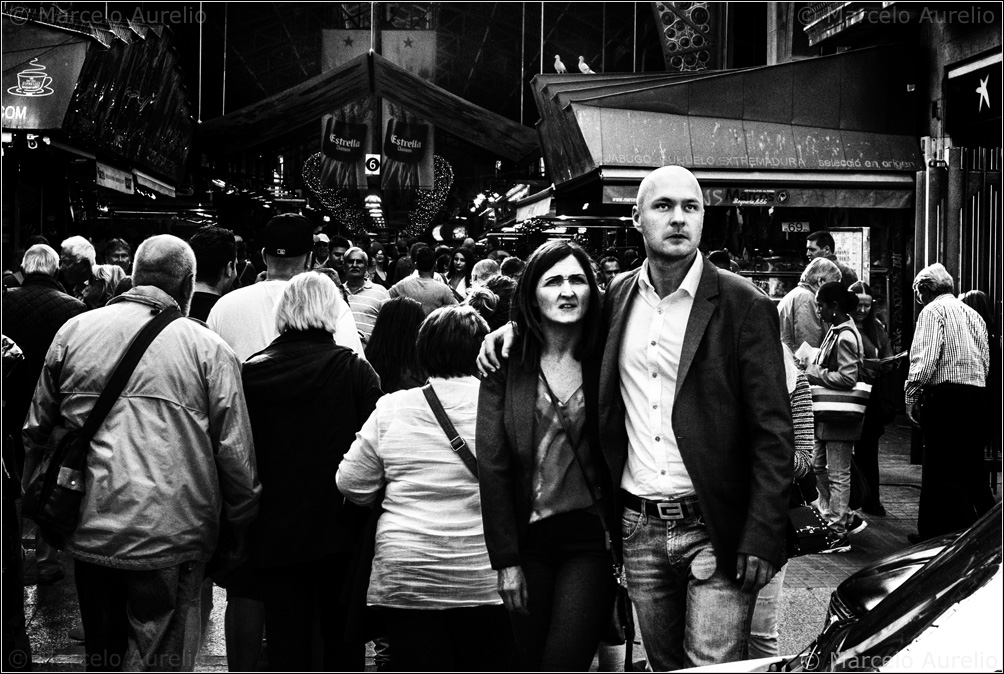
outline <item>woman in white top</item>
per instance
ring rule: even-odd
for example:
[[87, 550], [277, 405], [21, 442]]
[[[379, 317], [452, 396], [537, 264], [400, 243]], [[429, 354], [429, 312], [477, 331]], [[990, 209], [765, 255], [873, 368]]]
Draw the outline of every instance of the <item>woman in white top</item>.
[[[483, 532], [478, 480], [451, 445], [420, 387], [383, 396], [341, 463], [336, 478], [338, 488], [351, 502], [371, 504], [384, 492], [367, 599], [367, 604], [382, 609], [396, 671], [490, 671], [508, 669], [512, 639], [507, 614], [496, 590], [496, 575], [490, 566]], [[417, 341], [418, 359], [457, 432], [473, 454], [479, 385], [474, 358], [489, 327], [473, 308], [464, 305], [439, 308], [428, 316], [420, 328]]]

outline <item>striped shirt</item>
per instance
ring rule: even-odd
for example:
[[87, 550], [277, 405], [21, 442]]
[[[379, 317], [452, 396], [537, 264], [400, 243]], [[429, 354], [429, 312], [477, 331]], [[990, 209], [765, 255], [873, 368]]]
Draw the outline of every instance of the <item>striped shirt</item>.
[[812, 469], [812, 455], [815, 438], [814, 416], [812, 406], [811, 388], [804, 374], [799, 371], [797, 385], [790, 395], [795, 441], [794, 472], [796, 480], [805, 477]]
[[910, 352], [910, 367], [905, 389], [905, 403], [908, 410], [917, 401], [923, 388], [948, 383], [985, 387], [989, 363], [989, 346], [986, 326], [978, 313], [947, 292], [930, 301], [920, 312]]
[[345, 286], [349, 296], [349, 303], [363, 346], [367, 344], [372, 333], [377, 316], [383, 304], [389, 297], [388, 290], [367, 279], [360, 288], [354, 289], [347, 285]]

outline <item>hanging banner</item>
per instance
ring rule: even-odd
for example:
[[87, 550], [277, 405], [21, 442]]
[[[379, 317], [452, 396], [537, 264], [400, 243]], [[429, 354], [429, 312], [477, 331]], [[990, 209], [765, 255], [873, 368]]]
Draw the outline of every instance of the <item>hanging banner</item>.
[[3, 16], [3, 65], [2, 90], [3, 129], [41, 130], [61, 128], [87, 52], [87, 41], [80, 36], [31, 24], [17, 25], [6, 16]]
[[368, 52], [371, 45], [371, 37], [370, 30], [322, 30], [322, 72], [338, 67], [359, 56]]
[[372, 106], [370, 96], [336, 109], [334, 113], [326, 115], [322, 118], [322, 160], [320, 176], [321, 187], [336, 189], [365, 190], [368, 184], [364, 158], [367, 150], [372, 144]]
[[432, 30], [384, 30], [381, 34], [381, 55], [385, 58], [414, 74], [430, 81], [434, 80], [436, 65], [436, 53], [437, 45], [436, 32]]
[[129, 194], [134, 194], [135, 190], [133, 174], [130, 172], [117, 169], [100, 162], [96, 162], [96, 176], [95, 180], [97, 185], [112, 189]]
[[434, 126], [397, 105], [385, 101], [383, 103], [384, 134], [383, 151], [384, 158], [381, 172], [383, 189], [408, 191], [417, 189], [430, 190], [434, 189]]

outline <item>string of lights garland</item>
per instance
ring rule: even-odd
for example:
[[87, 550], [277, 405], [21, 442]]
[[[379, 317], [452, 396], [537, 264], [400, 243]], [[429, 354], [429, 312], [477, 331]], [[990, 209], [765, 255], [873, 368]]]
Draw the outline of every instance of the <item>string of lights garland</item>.
[[[364, 210], [352, 204], [352, 199], [340, 194], [338, 190], [322, 186], [320, 180], [323, 154], [319, 152], [312, 155], [304, 163], [302, 173], [304, 183], [335, 219], [353, 235], [363, 234], [366, 230], [366, 216]], [[403, 230], [404, 234], [410, 237], [420, 237], [432, 223], [446, 199], [454, 182], [454, 172], [450, 162], [438, 155], [434, 155], [434, 190], [415, 190], [414, 205], [408, 214], [408, 224]]]
[[362, 209], [351, 205], [349, 198], [338, 194], [338, 190], [321, 186], [320, 180], [321, 168], [323, 160], [323, 154], [319, 152], [310, 156], [303, 164], [302, 175], [305, 184], [333, 217], [353, 235], [365, 232], [365, 215]]
[[407, 236], [418, 237], [431, 225], [448, 195], [454, 180], [454, 172], [450, 163], [440, 155], [434, 155], [434, 190], [417, 190], [414, 199], [415, 204], [408, 216], [409, 223], [406, 229]]

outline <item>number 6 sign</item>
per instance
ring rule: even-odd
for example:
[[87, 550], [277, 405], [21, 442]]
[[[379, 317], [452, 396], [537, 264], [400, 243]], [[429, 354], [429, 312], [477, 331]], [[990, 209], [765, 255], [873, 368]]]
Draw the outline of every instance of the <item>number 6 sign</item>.
[[372, 176], [380, 175], [381, 163], [381, 156], [378, 154], [366, 154], [365, 161], [365, 175]]

